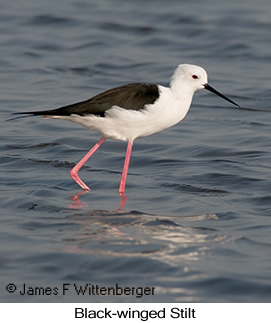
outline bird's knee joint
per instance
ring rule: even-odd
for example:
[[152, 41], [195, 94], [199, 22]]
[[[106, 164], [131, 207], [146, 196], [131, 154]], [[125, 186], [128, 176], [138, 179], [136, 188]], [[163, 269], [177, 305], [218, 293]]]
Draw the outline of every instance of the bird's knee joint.
[[78, 173], [78, 171], [77, 170], [73, 168], [70, 172], [71, 177], [73, 177], [77, 175]]

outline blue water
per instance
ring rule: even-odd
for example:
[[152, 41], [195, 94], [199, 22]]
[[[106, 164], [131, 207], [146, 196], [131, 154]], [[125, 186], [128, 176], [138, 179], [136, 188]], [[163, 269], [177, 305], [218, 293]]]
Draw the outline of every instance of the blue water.
[[[1, 163], [0, 271], [1, 281], [0, 298], [4, 302], [271, 302], [271, 147], [270, 143], [271, 109], [270, 105], [271, 91], [270, 72], [271, 54], [270, 31], [271, 4], [268, 0], [232, 1], [153, 1], [94, 0], [44, 1], [22, 0], [0, 3], [0, 49]], [[167, 85], [175, 67], [181, 63], [190, 63], [204, 66], [208, 72], [211, 85], [241, 105], [240, 109], [204, 90], [196, 93], [189, 115], [178, 125], [161, 133], [135, 141], [126, 188], [127, 202], [121, 211], [118, 190], [126, 147], [124, 142], [106, 141], [80, 171], [80, 176], [93, 190], [77, 199], [71, 198], [81, 190], [69, 177], [69, 171], [98, 140], [99, 135], [75, 124], [62, 121], [27, 118], [9, 121], [10, 113], [54, 108], [86, 99], [106, 89], [132, 82], [150, 82]], [[155, 287], [154, 295], [137, 296], [133, 295], [77, 295], [71, 287], [64, 295], [63, 284], [82, 286], [89, 284], [108, 287]], [[48, 288], [47, 295], [29, 295], [35, 287]], [[30, 291], [25, 295], [20, 294], [25, 285]]]

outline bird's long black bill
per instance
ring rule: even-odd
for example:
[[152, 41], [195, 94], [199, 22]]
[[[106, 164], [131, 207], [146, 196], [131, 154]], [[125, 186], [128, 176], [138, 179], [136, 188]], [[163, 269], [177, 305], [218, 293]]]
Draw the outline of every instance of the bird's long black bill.
[[239, 105], [219, 92], [212, 87], [208, 84], [205, 84], [204, 86], [206, 90], [207, 90], [217, 95], [231, 103], [239, 107], [240, 107]]

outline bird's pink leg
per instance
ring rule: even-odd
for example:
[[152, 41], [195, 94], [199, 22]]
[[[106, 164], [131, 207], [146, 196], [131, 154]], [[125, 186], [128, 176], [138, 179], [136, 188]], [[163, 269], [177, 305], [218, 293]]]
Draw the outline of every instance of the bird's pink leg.
[[74, 181], [84, 190], [90, 190], [90, 188], [79, 178], [78, 173], [78, 172], [80, 169], [84, 164], [94, 153], [102, 144], [106, 139], [105, 137], [102, 137], [93, 147], [80, 161], [76, 164], [70, 172], [70, 174]]
[[122, 175], [119, 188], [119, 195], [123, 196], [125, 191], [126, 180], [128, 171], [131, 154], [133, 143], [132, 141], [128, 140], [126, 155], [125, 159], [124, 164]]

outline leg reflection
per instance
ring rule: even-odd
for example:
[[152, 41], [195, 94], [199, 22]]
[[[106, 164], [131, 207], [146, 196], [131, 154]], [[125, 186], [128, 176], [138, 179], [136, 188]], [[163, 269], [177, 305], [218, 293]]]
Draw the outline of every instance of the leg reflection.
[[83, 208], [88, 204], [84, 202], [81, 202], [80, 197], [82, 195], [89, 192], [89, 191], [84, 190], [82, 191], [77, 193], [71, 197], [70, 198], [69, 200], [73, 202], [71, 203], [69, 203], [69, 208], [74, 209], [81, 209]]
[[[89, 191], [83, 190], [71, 196], [69, 199], [71, 201], [68, 206], [72, 209], [82, 209], [86, 207], [87, 205], [87, 203], [80, 200], [81, 195], [86, 194], [84, 193], [89, 193]], [[122, 211], [126, 203], [127, 199], [126, 195], [123, 193], [119, 193], [119, 195], [122, 199], [120, 203], [120, 210]]]

